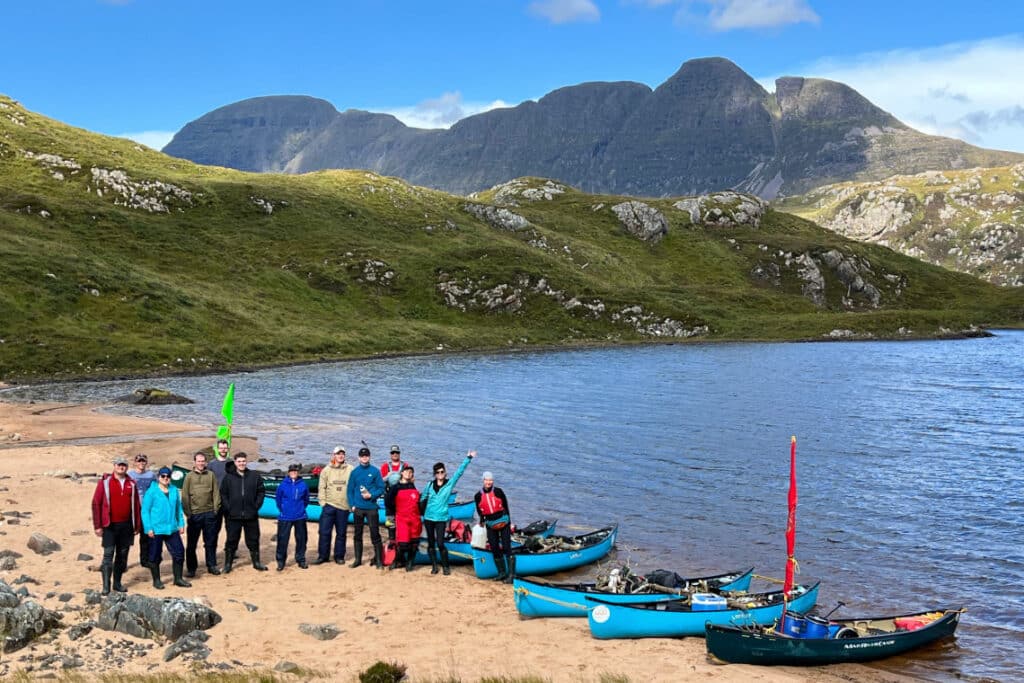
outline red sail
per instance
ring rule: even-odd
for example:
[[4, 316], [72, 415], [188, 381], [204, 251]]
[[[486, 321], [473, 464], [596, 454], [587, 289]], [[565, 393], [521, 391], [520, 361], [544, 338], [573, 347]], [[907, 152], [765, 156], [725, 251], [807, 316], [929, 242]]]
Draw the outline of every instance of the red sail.
[[790, 468], [790, 481], [788, 497], [788, 518], [786, 530], [787, 556], [787, 561], [785, 569], [785, 579], [783, 588], [785, 599], [788, 602], [794, 582], [794, 571], [796, 563], [795, 556], [795, 536], [797, 496], [796, 463], [796, 439], [794, 435], [791, 439]]

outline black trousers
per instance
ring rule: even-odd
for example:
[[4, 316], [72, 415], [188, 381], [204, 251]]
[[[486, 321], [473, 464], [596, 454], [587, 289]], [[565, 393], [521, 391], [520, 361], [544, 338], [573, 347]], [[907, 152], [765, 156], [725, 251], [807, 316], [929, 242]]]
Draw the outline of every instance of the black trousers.
[[444, 521], [433, 521], [424, 519], [423, 522], [428, 543], [428, 549], [432, 549], [436, 548], [440, 550], [445, 550], [445, 538], [448, 522]]
[[198, 541], [202, 536], [205, 553], [205, 560], [207, 567], [216, 566], [217, 562], [216, 556], [219, 527], [219, 512], [208, 511], [191, 515], [187, 520], [186, 533], [187, 540], [185, 554], [186, 569], [190, 572], [194, 572], [198, 566], [197, 551]]
[[369, 525], [371, 543], [376, 546], [382, 543], [379, 527], [379, 509], [375, 506], [372, 510], [353, 508], [352, 512], [354, 519], [353, 543], [355, 548], [361, 549], [363, 544], [363, 531], [365, 524]]
[[252, 553], [258, 553], [260, 548], [259, 544], [260, 536], [259, 518], [243, 519], [235, 519], [227, 518], [225, 522], [227, 531], [227, 537], [224, 551], [236, 556], [240, 539], [244, 529], [245, 543], [248, 549]]
[[277, 534], [276, 557], [277, 562], [282, 563], [286, 561], [289, 540], [293, 530], [296, 542], [295, 553], [295, 559], [297, 563], [305, 563], [308, 538], [307, 519], [292, 521], [277, 520]]
[[139, 535], [140, 547], [140, 564], [148, 563], [149, 559], [149, 553], [150, 539], [146, 533], [142, 533]]
[[494, 529], [490, 527], [486, 527], [487, 537], [491, 552], [495, 555], [502, 555], [507, 556], [511, 555], [511, 534], [510, 525], [506, 524], [502, 529]]
[[111, 568], [115, 571], [123, 573], [127, 568], [129, 551], [134, 541], [134, 530], [132, 522], [128, 521], [112, 523], [103, 529], [102, 538], [103, 557], [102, 565]]

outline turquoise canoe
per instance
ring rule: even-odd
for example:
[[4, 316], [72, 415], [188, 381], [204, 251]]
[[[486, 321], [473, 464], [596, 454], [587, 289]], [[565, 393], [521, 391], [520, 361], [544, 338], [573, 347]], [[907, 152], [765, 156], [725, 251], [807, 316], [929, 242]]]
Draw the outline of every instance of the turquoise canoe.
[[[745, 594], [733, 597], [693, 594], [684, 599], [675, 599], [651, 603], [612, 603], [588, 596], [587, 601], [594, 603], [587, 616], [592, 635], [599, 639], [623, 638], [704, 636], [706, 624], [729, 625], [770, 624], [781, 616], [783, 609], [783, 591]], [[803, 585], [794, 586], [788, 609], [805, 613], [815, 605], [819, 587], [817, 583], [811, 586]]]
[[[535, 536], [546, 538], [554, 534], [557, 524], [557, 520], [539, 520], [528, 525], [519, 532], [511, 534], [513, 546], [522, 545], [523, 540], [528, 536]], [[450, 541], [446, 540], [445, 545], [448, 551], [450, 564], [466, 565], [473, 561], [472, 548], [470, 542]], [[432, 564], [427, 553], [428, 545], [426, 538], [420, 538], [417, 549], [416, 564]]]
[[[454, 519], [464, 520], [472, 517], [475, 506], [474, 501], [467, 502], [449, 503], [449, 512]], [[259, 517], [267, 519], [277, 519], [279, 511], [273, 495], [267, 493], [259, 511]], [[315, 495], [312, 495], [310, 504], [306, 507], [307, 521], [318, 522], [320, 518], [322, 509], [316, 499]], [[380, 524], [384, 524], [387, 516], [381, 500], [378, 504], [378, 519]], [[353, 524], [353, 516], [350, 512], [348, 522]]]
[[[617, 525], [574, 537], [553, 536], [576, 548], [553, 552], [533, 552], [524, 547], [513, 548], [512, 554], [515, 559], [515, 576], [528, 576], [550, 574], [569, 570], [595, 562], [608, 554], [613, 547], [617, 533]], [[491, 551], [472, 548], [474, 570], [478, 578], [489, 579], [498, 575]]]
[[745, 571], [736, 571], [710, 576], [685, 579], [684, 583], [676, 589], [663, 588], [663, 592], [615, 593], [598, 589], [596, 583], [554, 583], [536, 579], [516, 578], [513, 583], [515, 605], [520, 614], [527, 617], [585, 617], [592, 604], [587, 604], [586, 597], [596, 597], [606, 602], [617, 603], [653, 602], [678, 598], [682, 595], [695, 592], [706, 593], [747, 592], [753, 575], [753, 567]]

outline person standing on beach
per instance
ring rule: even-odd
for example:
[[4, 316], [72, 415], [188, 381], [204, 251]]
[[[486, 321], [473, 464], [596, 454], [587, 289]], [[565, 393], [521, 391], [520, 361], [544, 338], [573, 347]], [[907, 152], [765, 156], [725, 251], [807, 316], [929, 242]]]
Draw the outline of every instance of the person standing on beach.
[[394, 515], [397, 551], [391, 566], [392, 570], [403, 565], [408, 572], [413, 570], [420, 536], [422, 532], [422, 526], [420, 514], [420, 493], [417, 489], [414, 480], [414, 467], [405, 463], [400, 475], [400, 481], [389, 489], [386, 495], [385, 509]]
[[362, 564], [363, 542], [363, 530], [365, 525], [369, 525], [371, 542], [374, 549], [373, 566], [383, 569], [383, 548], [379, 528], [379, 516], [377, 500], [384, 492], [384, 483], [379, 471], [370, 464], [371, 454], [369, 448], [363, 446], [358, 453], [359, 464], [351, 471], [347, 487], [347, 498], [351, 506], [354, 519], [354, 529], [353, 538], [354, 560], [350, 566], [356, 568]]
[[345, 461], [346, 453], [344, 447], [338, 446], [333, 451], [329, 465], [320, 471], [317, 496], [321, 509], [318, 531], [318, 552], [313, 564], [322, 564], [328, 561], [331, 549], [332, 534], [335, 535], [333, 559], [336, 564], [344, 564], [347, 547], [347, 532], [350, 507], [347, 489], [350, 476], [353, 468]]
[[[389, 459], [383, 463], [380, 468], [385, 487], [385, 500], [392, 487], [398, 484], [401, 476], [401, 472], [407, 463], [401, 461], [401, 448], [396, 444], [391, 446]], [[386, 514], [386, 518], [385, 525], [387, 529], [389, 543], [395, 540], [395, 522], [393, 512]]]
[[307, 483], [301, 478], [301, 465], [296, 462], [288, 466], [288, 477], [280, 483], [275, 493], [275, 499], [279, 511], [277, 525], [277, 542], [276, 551], [277, 571], [284, 570], [290, 536], [293, 528], [296, 542], [295, 557], [297, 565], [303, 569], [309, 568], [306, 562], [307, 536], [307, 507], [310, 501], [310, 494]]
[[113, 473], [104, 475], [97, 484], [92, 501], [92, 515], [95, 534], [102, 539], [103, 557], [100, 566], [102, 585], [102, 595], [109, 595], [110, 591], [127, 592], [120, 580], [127, 568], [128, 555], [135, 536], [142, 530], [141, 505], [136, 484], [127, 474], [128, 462], [124, 457], [116, 457]]
[[247, 453], [240, 452], [234, 456], [235, 471], [227, 473], [220, 485], [221, 502], [226, 520], [227, 535], [223, 573], [229, 573], [232, 569], [241, 536], [244, 531], [246, 545], [249, 550], [253, 568], [264, 572], [268, 568], [260, 562], [260, 530], [258, 513], [265, 496], [265, 488], [262, 477], [247, 468]]
[[[207, 467], [215, 476], [218, 487], [224, 480], [226, 474], [235, 471], [235, 465], [229, 453], [229, 442], [225, 439], [218, 440], [213, 448], [213, 459], [207, 461]], [[216, 526], [215, 543], [224, 526], [225, 515], [223, 507], [216, 516]], [[225, 540], [225, 552], [227, 547]]]
[[217, 478], [208, 467], [206, 454], [201, 450], [194, 454], [194, 469], [186, 475], [181, 489], [182, 507], [187, 520], [187, 542], [185, 554], [187, 575], [190, 579], [195, 577], [198, 564], [197, 549], [199, 538], [203, 539], [207, 572], [213, 576], [221, 573], [217, 566], [218, 521], [221, 514], [221, 503], [219, 485]]
[[450, 569], [448, 553], [445, 543], [445, 536], [450, 517], [448, 502], [452, 491], [471, 461], [477, 454], [471, 449], [451, 479], [446, 478], [446, 469], [444, 463], [438, 462], [433, 465], [434, 479], [424, 487], [420, 500], [420, 508], [423, 513], [423, 522], [426, 529], [428, 545], [428, 552], [432, 565], [432, 574], [438, 574], [438, 553], [444, 575], [450, 575]]
[[142, 505], [142, 516], [144, 532], [150, 539], [149, 564], [154, 588], [163, 590], [164, 586], [160, 578], [161, 550], [165, 544], [172, 559], [173, 585], [180, 587], [191, 587], [191, 583], [185, 580], [182, 575], [185, 555], [180, 533], [185, 530], [185, 521], [180, 493], [176, 487], [171, 486], [171, 469], [163, 466], [158, 473], [156, 485], [149, 488]]
[[[149, 487], [154, 481], [156, 476], [152, 471], [148, 469], [148, 456], [141, 453], [135, 456], [133, 463], [133, 469], [129, 470], [128, 475], [135, 481], [140, 499], [144, 499], [146, 493]], [[140, 551], [140, 565], [145, 568], [148, 568], [149, 562], [148, 556], [149, 540], [148, 536], [142, 532], [139, 539]]]
[[492, 473], [488, 471], [483, 473], [483, 487], [476, 494], [474, 499], [481, 524], [485, 526], [489, 545], [498, 573], [494, 580], [510, 583], [515, 574], [515, 559], [511, 552], [511, 529], [508, 502], [502, 489], [494, 486], [494, 478]]

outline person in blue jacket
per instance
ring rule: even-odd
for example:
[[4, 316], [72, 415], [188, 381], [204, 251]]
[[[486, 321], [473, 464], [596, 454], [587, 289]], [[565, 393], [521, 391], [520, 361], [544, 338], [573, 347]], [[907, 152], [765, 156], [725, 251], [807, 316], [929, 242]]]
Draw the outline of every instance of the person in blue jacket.
[[191, 587], [190, 583], [183, 578], [184, 550], [181, 535], [185, 529], [185, 522], [179, 490], [171, 485], [171, 469], [163, 466], [158, 472], [156, 484], [149, 487], [143, 500], [141, 512], [143, 531], [149, 538], [149, 564], [154, 588], [163, 590], [164, 586], [160, 579], [161, 547], [166, 545], [169, 553], [172, 557], [173, 582], [176, 587]]
[[384, 492], [384, 483], [379, 469], [370, 465], [371, 454], [369, 448], [363, 446], [358, 453], [358, 465], [353, 468], [348, 481], [347, 496], [352, 511], [354, 524], [353, 539], [354, 560], [350, 567], [355, 568], [362, 564], [363, 542], [363, 530], [365, 525], [369, 524], [371, 541], [375, 553], [371, 565], [380, 569], [384, 568], [384, 556], [379, 526], [379, 511], [377, 500]]
[[310, 501], [310, 494], [307, 483], [300, 476], [301, 468], [300, 464], [291, 464], [288, 468], [288, 477], [280, 483], [275, 494], [279, 514], [277, 520], [277, 544], [276, 549], [277, 571], [282, 571], [285, 566], [289, 540], [293, 529], [295, 538], [295, 561], [300, 568], [304, 569], [308, 567], [306, 560], [307, 538], [307, 507]]
[[432, 574], [438, 574], [438, 553], [444, 575], [450, 575], [449, 557], [445, 542], [445, 533], [450, 519], [449, 506], [449, 499], [452, 491], [476, 453], [471, 449], [451, 479], [446, 478], [446, 469], [444, 463], [436, 462], [433, 467], [434, 480], [426, 485], [421, 494], [420, 501], [420, 510], [423, 515], [428, 544], [428, 552], [432, 565]]

